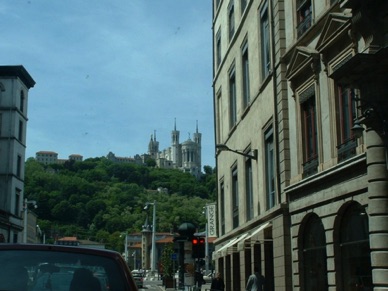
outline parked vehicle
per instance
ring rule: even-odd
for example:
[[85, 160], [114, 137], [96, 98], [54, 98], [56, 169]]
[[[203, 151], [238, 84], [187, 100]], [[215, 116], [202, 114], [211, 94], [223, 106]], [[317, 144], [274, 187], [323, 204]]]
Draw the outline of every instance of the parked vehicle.
[[139, 271], [132, 271], [132, 275], [136, 284], [138, 288], [143, 288], [144, 277], [144, 273]]
[[119, 253], [113, 251], [89, 248], [75, 247], [53, 245], [13, 244], [0, 244], [0, 290], [12, 290], [45, 291], [49, 290], [92, 291], [137, 291], [138, 289], [127, 265], [122, 257]]

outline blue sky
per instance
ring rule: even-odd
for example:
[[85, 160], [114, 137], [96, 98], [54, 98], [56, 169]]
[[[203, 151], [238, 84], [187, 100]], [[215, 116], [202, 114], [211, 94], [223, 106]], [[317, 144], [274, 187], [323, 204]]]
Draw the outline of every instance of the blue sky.
[[185, 141], [195, 131], [197, 119], [202, 138], [202, 164], [214, 166], [214, 138], [212, 88], [212, 61], [211, 0], [16, 0], [0, 2], [0, 22], [1, 30], [0, 55], [1, 65], [23, 65], [37, 83], [29, 92], [27, 140], [26, 157], [34, 157], [37, 151], [46, 150], [58, 152], [60, 158], [66, 158], [71, 154], [82, 154], [84, 158], [105, 156], [111, 151], [118, 156], [130, 156], [146, 153], [149, 140], [155, 129], [161, 150], [169, 146], [175, 118], [181, 142]]

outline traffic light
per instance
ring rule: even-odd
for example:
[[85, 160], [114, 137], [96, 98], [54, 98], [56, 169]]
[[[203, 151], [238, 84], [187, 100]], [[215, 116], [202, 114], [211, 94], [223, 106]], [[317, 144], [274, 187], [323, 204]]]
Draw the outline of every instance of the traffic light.
[[204, 258], [205, 256], [205, 239], [202, 237], [193, 237], [192, 240], [192, 258]]

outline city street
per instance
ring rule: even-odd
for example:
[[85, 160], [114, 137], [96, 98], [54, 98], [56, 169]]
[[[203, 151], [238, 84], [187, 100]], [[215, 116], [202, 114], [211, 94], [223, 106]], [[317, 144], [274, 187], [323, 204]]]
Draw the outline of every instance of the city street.
[[155, 290], [161, 291], [159, 290], [164, 290], [163, 286], [162, 288], [162, 280], [149, 280], [145, 278], [143, 284], [144, 285], [142, 289], [139, 290]]
[[[144, 282], [144, 287], [139, 290], [146, 290], [151, 291], [149, 290], [155, 291], [166, 290], [177, 290], [179, 289], [169, 288], [166, 289], [162, 284], [162, 280], [149, 280], [145, 279]], [[210, 290], [210, 283], [208, 284], [202, 285], [201, 291], [205, 291]], [[193, 290], [195, 289], [192, 289], [189, 291]], [[190, 289], [185, 289], [188, 290]]]

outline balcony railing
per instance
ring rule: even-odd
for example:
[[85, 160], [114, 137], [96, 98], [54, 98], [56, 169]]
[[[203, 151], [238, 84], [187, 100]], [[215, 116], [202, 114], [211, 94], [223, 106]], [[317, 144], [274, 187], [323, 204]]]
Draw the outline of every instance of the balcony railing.
[[305, 16], [304, 20], [300, 22], [297, 28], [297, 32], [298, 38], [304, 34], [311, 26], [312, 22], [312, 13], [310, 12], [309, 14]]
[[338, 152], [338, 162], [340, 162], [352, 157], [356, 155], [356, 151], [357, 143], [354, 137], [337, 146]]
[[316, 158], [312, 158], [303, 164], [303, 178], [310, 176], [316, 173], [317, 173], [318, 169], [317, 170], [318, 164], [318, 157], [314, 157]]

